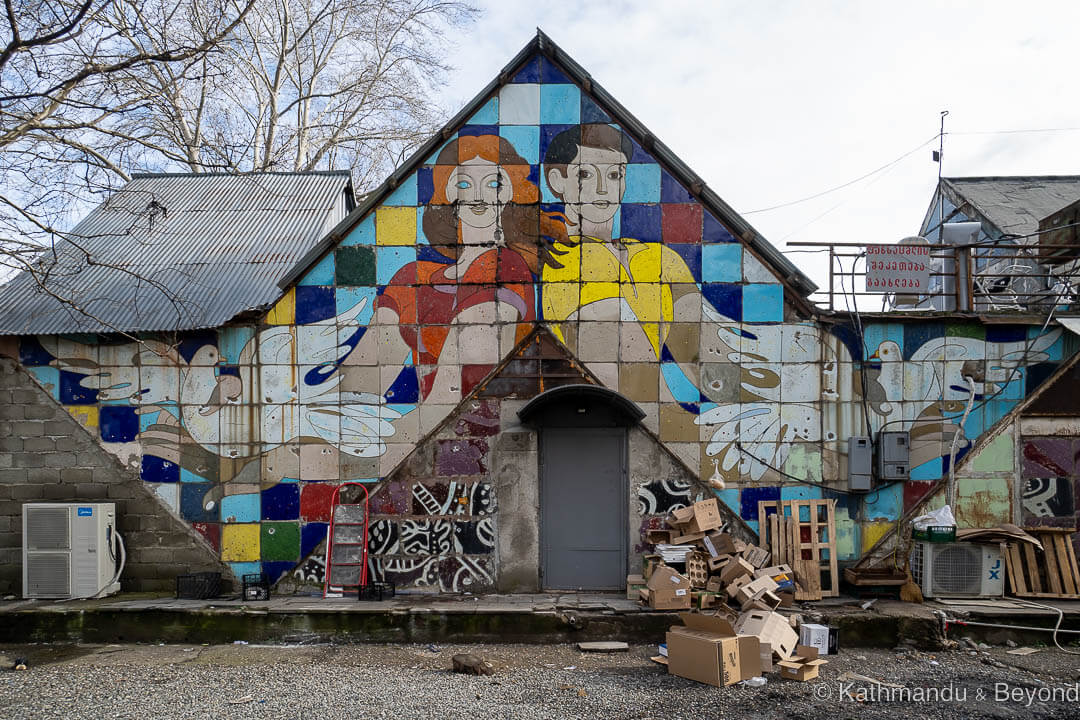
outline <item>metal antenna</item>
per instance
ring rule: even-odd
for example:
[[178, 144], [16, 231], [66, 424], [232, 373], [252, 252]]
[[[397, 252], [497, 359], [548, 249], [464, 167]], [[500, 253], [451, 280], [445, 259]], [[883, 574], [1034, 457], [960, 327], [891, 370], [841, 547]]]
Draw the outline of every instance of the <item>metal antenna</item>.
[[941, 183], [943, 159], [944, 127], [945, 117], [949, 114], [949, 110], [942, 110], [940, 114], [939, 149], [935, 154], [933, 158], [938, 165], [938, 193], [939, 221], [938, 226], [939, 240], [943, 238], [944, 207], [943, 198], [943, 192]]

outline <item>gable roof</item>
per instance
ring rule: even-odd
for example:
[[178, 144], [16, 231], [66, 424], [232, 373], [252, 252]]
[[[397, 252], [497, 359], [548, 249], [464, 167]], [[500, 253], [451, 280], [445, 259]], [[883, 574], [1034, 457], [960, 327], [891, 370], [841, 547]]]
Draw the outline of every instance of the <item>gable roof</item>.
[[302, 258], [279, 283], [283, 291], [293, 284], [377, 207], [462, 125], [485, 104], [492, 94], [511, 80], [518, 70], [536, 55], [543, 55], [588, 95], [627, 133], [666, 169], [709, 211], [729, 228], [733, 234], [761, 255], [785, 285], [801, 299], [818, 290], [817, 285], [739, 215], [711, 189], [678, 157], [546, 35], [538, 29], [536, 35], [499, 73], [483, 90], [423, 145], [416, 152], [358, 207]]
[[354, 206], [348, 170], [305, 173], [213, 174], [139, 174], [81, 221], [56, 246], [55, 263], [51, 252], [44, 255], [35, 271], [24, 271], [0, 288], [0, 335], [172, 331], [218, 327], [242, 312], [264, 308], [281, 296], [277, 281]]
[[[1037, 232], [1039, 221], [1080, 198], [1080, 176], [1018, 176], [941, 178], [941, 189], [946, 198], [957, 208], [973, 219], [989, 225], [1002, 234], [1027, 235]], [[933, 201], [921, 228], [924, 233], [937, 219], [930, 217], [933, 209]]]

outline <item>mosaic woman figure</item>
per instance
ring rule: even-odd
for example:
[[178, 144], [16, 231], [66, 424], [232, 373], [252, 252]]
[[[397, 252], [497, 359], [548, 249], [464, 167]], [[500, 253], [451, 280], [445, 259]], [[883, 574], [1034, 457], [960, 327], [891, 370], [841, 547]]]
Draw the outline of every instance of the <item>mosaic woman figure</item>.
[[549, 214], [540, 213], [538, 188], [528, 178], [530, 167], [506, 139], [492, 135], [462, 137], [449, 143], [438, 155], [433, 171], [434, 194], [423, 215], [423, 232], [439, 256], [410, 263], [397, 272], [377, 299], [374, 325], [397, 324], [400, 337], [392, 339], [403, 362], [411, 352], [418, 371], [421, 398], [457, 403], [456, 387], [464, 394], [469, 384], [485, 376], [517, 341], [527, 334], [536, 315], [535, 279], [542, 265], [554, 262], [552, 254], [537, 232], [556, 237], [565, 236], [564, 226]]

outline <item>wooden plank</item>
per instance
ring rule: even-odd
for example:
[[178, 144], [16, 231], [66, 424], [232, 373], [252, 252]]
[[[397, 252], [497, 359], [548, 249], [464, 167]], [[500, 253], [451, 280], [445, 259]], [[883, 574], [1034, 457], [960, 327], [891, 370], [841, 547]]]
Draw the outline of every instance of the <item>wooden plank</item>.
[[799, 560], [794, 567], [797, 583], [795, 597], [795, 601], [814, 601], [821, 600], [822, 594], [819, 568], [807, 560]]
[[[1046, 535], [1040, 538], [1044, 548], [1043, 555], [1045, 559], [1046, 571], [1048, 581], [1046, 590], [1055, 593], [1063, 593], [1062, 574], [1057, 562], [1057, 555], [1056, 550], [1053, 546], [1052, 535]], [[1038, 566], [1033, 564], [1034, 569], [1033, 572], [1038, 572]], [[1028, 545], [1029, 551], [1033, 551], [1030, 545]]]
[[1009, 557], [1012, 564], [1016, 569], [1014, 576], [1015, 582], [1014, 589], [1014, 593], [1019, 596], [1026, 595], [1028, 591], [1024, 575], [1023, 565], [1019, 549], [1014, 545], [1009, 545]]
[[1037, 563], [1033, 546], [1028, 543], [1022, 543], [1025, 563], [1029, 570], [1030, 586], [1033, 592], [1042, 593], [1043, 589], [1040, 577], [1039, 568]]
[[1012, 559], [1010, 549], [1011, 551], [1011, 546], [1006, 546], [1004, 554], [1006, 563], [1006, 571], [1008, 582], [1010, 592], [1015, 595], [1017, 592], [1018, 584], [1015, 577], [1015, 573], [1017, 569], [1015, 564]]
[[1075, 595], [1077, 591], [1076, 578], [1069, 563], [1065, 540], [1065, 536], [1061, 534], [1046, 537], [1053, 537], [1053, 542], [1057, 555], [1056, 559], [1062, 578], [1064, 591], [1071, 595]]
[[1077, 562], [1071, 536], [1063, 536], [1069, 561], [1069, 566], [1078, 590], [1080, 590], [1080, 571], [1078, 571]]

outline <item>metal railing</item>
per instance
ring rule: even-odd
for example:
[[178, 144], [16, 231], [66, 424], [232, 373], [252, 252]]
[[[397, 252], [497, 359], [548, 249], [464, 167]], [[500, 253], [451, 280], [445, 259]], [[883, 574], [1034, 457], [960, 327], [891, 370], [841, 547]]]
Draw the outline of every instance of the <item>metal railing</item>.
[[1004, 240], [963, 245], [929, 245], [929, 286], [926, 292], [909, 293], [867, 290], [866, 245], [855, 243], [825, 243], [791, 242], [788, 247], [827, 250], [829, 267], [827, 285], [810, 296], [812, 302], [831, 311], [888, 312], [921, 312], [1040, 313], [1053, 308], [1080, 309], [1080, 244], [1021, 244], [1015, 241]]

